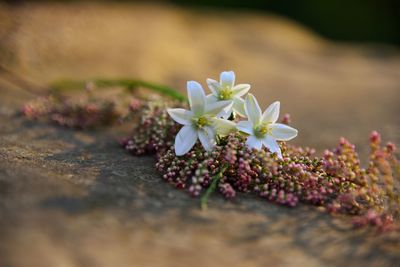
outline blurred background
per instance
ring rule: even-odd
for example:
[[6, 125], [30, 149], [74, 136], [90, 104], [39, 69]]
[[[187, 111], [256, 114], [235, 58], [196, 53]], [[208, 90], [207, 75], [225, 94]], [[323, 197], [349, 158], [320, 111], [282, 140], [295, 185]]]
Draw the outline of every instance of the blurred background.
[[[368, 0], [334, 1], [302, 0], [296, 1], [280, 0], [218, 1], [166, 0], [161, 1], [99, 1], [95, 2], [63, 1], [7, 1], [0, 4], [0, 63], [2, 67], [38, 86], [44, 87], [60, 79], [88, 79], [99, 77], [115, 78], [120, 77], [140, 78], [170, 85], [184, 92], [186, 80], [196, 80], [204, 84], [207, 77], [218, 78], [220, 71], [233, 70], [237, 73], [237, 82], [251, 84], [263, 107], [276, 100], [281, 100], [283, 113], [289, 112], [292, 116], [294, 126], [300, 129], [300, 135], [296, 142], [320, 148], [334, 145], [340, 136], [344, 135], [357, 144], [366, 144], [370, 130], [380, 130], [385, 138], [399, 142], [399, 113], [400, 70], [400, 11], [399, 0]], [[3, 74], [2, 82], [10, 88], [19, 87]]]
[[[154, 3], [171, 3], [182, 6], [198, 9], [212, 9], [249, 10], [268, 13], [275, 13], [294, 20], [312, 29], [323, 36], [334, 40], [345, 41], [367, 42], [392, 44], [398, 46], [400, 45], [400, 2], [395, 0], [352, 0], [348, 1], [340, 0], [329, 0], [325, 1], [311, 0], [299, 0], [297, 1], [285, 0], [278, 1], [274, 0], [249, 0], [245, 1], [237, 0], [205, 0], [201, 1], [195, 0], [164, 0], [154, 1], [139, 0], [135, 1], [97, 1], [100, 2], [116, 2], [127, 3], [131, 2]], [[73, 3], [80, 2], [71, 0], [67, 1], [53, 0], [40, 2], [50, 2]], [[4, 1], [7, 3], [16, 5], [26, 2], [35, 2], [33, 1]]]
[[400, 2], [395, 0], [352, 0], [348, 1], [340, 0], [329, 0], [325, 1], [311, 0], [301, 0], [297, 1], [285, 0], [280, 1], [270, 0], [251, 0], [247, 1], [233, 0], [223, 0], [217, 1], [207, 0], [203, 1], [185, 0], [173, 0], [169, 2], [199, 8], [239, 9], [256, 10], [264, 12], [275, 13], [297, 21], [304, 25], [309, 27], [323, 36], [334, 40], [364, 42], [387, 43], [400, 46]]

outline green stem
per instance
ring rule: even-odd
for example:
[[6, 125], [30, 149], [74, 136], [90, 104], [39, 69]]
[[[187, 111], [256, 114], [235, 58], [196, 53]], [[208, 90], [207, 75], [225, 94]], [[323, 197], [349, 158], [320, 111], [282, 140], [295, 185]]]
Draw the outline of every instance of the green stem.
[[[90, 81], [98, 88], [104, 88], [116, 86], [125, 88], [130, 91], [131, 91], [139, 87], [142, 87], [153, 91], [170, 97], [174, 99], [183, 102], [187, 99], [180, 93], [176, 90], [170, 87], [141, 80], [127, 79], [94, 79]], [[55, 94], [65, 91], [76, 89], [83, 89], [86, 85], [86, 81], [72, 80], [64, 80], [53, 83], [50, 90], [50, 93]]]
[[208, 206], [207, 204], [210, 196], [217, 188], [217, 186], [220, 180], [223, 176], [223, 174], [226, 170], [228, 167], [228, 165], [226, 163], [225, 166], [224, 164], [216, 175], [212, 177], [212, 181], [210, 185], [207, 189], [205, 193], [201, 198], [201, 208], [202, 210], [206, 210]]

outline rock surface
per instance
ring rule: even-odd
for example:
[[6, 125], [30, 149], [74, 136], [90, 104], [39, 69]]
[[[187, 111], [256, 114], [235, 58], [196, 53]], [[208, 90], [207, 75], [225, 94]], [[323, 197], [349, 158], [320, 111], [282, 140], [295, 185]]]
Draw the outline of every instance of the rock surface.
[[[130, 126], [86, 132], [68, 130], [26, 120], [17, 115], [18, 107], [35, 96], [24, 91], [25, 85], [2, 72], [0, 79], [0, 266], [236, 266], [398, 266], [400, 259], [400, 238], [398, 234], [378, 234], [370, 229], [353, 229], [349, 218], [330, 216], [313, 207], [283, 208], [253, 197], [241, 195], [230, 203], [216, 195], [211, 198], [209, 211], [200, 211], [198, 201], [162, 182], [154, 167], [154, 160], [150, 157], [132, 157], [119, 148], [116, 139], [129, 133]], [[320, 148], [334, 146], [339, 136], [344, 135], [358, 145], [366, 145], [369, 130], [377, 129], [383, 132], [383, 137], [399, 144], [400, 54], [389, 48], [372, 48], [330, 43], [315, 36], [299, 26], [280, 18], [258, 14], [184, 10], [169, 6], [77, 4], [59, 5], [0, 6], [1, 65], [41, 88], [56, 79], [133, 76], [162, 82], [184, 90], [185, 81], [189, 79], [204, 81], [207, 76], [217, 77], [220, 70], [235, 69], [239, 82], [249, 82], [264, 105], [281, 98], [283, 111], [292, 113], [294, 124], [301, 132], [296, 142]]]

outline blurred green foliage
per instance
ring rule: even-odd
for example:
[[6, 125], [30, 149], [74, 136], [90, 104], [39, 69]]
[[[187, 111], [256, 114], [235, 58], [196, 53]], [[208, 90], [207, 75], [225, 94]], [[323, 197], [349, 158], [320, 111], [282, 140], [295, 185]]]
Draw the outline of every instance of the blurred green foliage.
[[[197, 9], [201, 8], [222, 9], [244, 9], [275, 13], [292, 19], [310, 28], [323, 36], [333, 40], [362, 42], [385, 43], [400, 46], [400, 0], [290, 0], [116, 0], [112, 1], [99, 1], [103, 2], [168, 2]], [[76, 0], [45, 0], [45, 2], [79, 2]], [[32, 1], [14, 0], [6, 1], [11, 4], [19, 4]]]
[[228, 8], [233, 9], [252, 9], [280, 14], [302, 23], [325, 37], [336, 40], [363, 42], [390, 43], [400, 46], [400, 0], [291, 0], [204, 0], [200, 1], [192, 0], [169, 0], [172, 2], [183, 5], [199, 8], [207, 7], [224, 9]]

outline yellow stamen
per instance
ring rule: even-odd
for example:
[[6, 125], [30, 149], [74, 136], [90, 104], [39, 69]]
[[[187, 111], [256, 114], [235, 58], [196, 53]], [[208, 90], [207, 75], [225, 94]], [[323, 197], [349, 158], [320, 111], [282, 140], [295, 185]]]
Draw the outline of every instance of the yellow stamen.
[[197, 123], [196, 123], [199, 128], [201, 128], [207, 125], [208, 124], [208, 120], [204, 117], [200, 117], [197, 121]]
[[219, 96], [220, 100], [228, 100], [232, 98], [233, 93], [230, 87], [226, 87], [222, 88], [219, 92]]
[[271, 135], [271, 129], [270, 129], [268, 124], [263, 124], [259, 125], [259, 126], [255, 128], [255, 133], [257, 137], [264, 137], [266, 135]]

